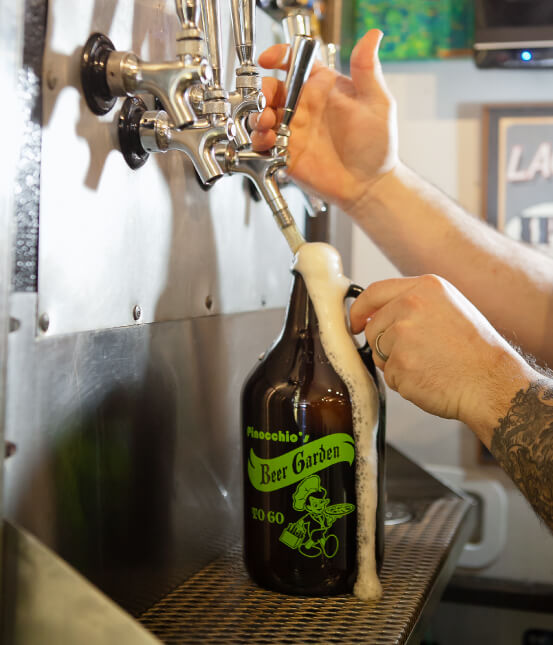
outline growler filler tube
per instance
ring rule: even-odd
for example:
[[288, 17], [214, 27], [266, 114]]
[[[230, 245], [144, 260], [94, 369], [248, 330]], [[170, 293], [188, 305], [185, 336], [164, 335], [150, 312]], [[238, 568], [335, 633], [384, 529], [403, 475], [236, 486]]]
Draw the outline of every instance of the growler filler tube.
[[242, 395], [243, 446], [244, 463], [245, 563], [252, 579], [263, 587], [291, 594], [326, 595], [354, 592], [360, 597], [371, 600], [381, 595], [377, 571], [382, 562], [383, 540], [384, 406], [369, 348], [358, 350], [347, 328], [344, 300], [362, 291], [343, 276], [339, 254], [327, 244], [303, 244], [296, 255], [292, 291], [284, 326], [280, 336], [251, 373], [245, 384]]

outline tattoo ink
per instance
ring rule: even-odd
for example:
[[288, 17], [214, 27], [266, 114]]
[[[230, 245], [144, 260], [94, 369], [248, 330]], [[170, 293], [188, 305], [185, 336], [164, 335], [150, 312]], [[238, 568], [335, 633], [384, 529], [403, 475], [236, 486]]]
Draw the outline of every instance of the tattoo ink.
[[528, 500], [538, 514], [553, 532], [553, 389], [543, 380], [531, 384], [526, 390], [519, 390], [511, 402], [511, 406], [504, 418], [499, 419], [499, 425], [494, 431], [490, 450], [504, 469]]

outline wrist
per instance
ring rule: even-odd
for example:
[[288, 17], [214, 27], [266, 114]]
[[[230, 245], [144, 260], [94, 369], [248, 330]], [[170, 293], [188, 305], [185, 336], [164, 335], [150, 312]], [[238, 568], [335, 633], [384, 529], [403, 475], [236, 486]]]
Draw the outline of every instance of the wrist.
[[390, 209], [395, 201], [404, 191], [409, 185], [412, 171], [398, 159], [390, 169], [384, 171], [375, 178], [366, 181], [365, 188], [359, 197], [354, 201], [347, 205], [343, 210], [353, 219], [359, 223], [366, 220], [373, 213], [377, 210], [386, 209]]
[[492, 359], [483, 364], [482, 372], [472, 378], [473, 387], [469, 389], [461, 404], [459, 417], [461, 421], [471, 428], [482, 442], [489, 448], [494, 434], [501, 421], [508, 413], [518, 392], [527, 390], [530, 385], [545, 378], [537, 372], [513, 349], [505, 349], [498, 347]]

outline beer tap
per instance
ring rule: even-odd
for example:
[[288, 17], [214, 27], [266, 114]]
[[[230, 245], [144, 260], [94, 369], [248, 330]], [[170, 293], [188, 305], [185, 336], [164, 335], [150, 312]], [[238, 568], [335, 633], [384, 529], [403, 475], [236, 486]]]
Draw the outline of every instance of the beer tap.
[[[296, 36], [307, 36], [316, 37], [321, 44], [320, 51], [322, 61], [331, 69], [336, 69], [338, 56], [337, 46], [332, 43], [324, 44], [320, 38], [319, 17], [313, 0], [257, 0], [258, 5], [275, 19], [281, 22], [286, 42], [291, 44]], [[300, 189], [303, 195], [307, 214], [312, 218], [328, 213], [328, 204], [317, 196]], [[283, 173], [279, 173], [279, 183], [283, 186], [290, 184], [291, 180]]]
[[305, 36], [297, 36], [293, 43], [290, 60], [290, 67], [286, 81], [286, 95], [283, 118], [277, 131], [277, 140], [275, 145], [270, 151], [256, 152], [250, 147], [241, 149], [232, 144], [219, 144], [216, 148], [216, 156], [225, 170], [230, 174], [240, 173], [249, 178], [254, 184], [269, 206], [278, 225], [288, 242], [294, 254], [305, 240], [298, 229], [278, 185], [277, 176], [278, 172], [286, 168], [288, 163], [288, 145], [290, 133], [290, 123], [293, 117], [302, 88], [309, 75], [316, 54], [318, 43], [312, 38]]
[[[204, 0], [203, 5], [204, 26], [211, 63], [212, 75], [207, 83], [193, 88], [194, 92], [193, 100], [202, 115], [195, 115], [194, 122], [181, 129], [175, 128], [167, 111], [147, 111], [145, 105], [136, 105], [126, 100], [122, 110], [119, 125], [119, 136], [123, 153], [131, 167], [140, 167], [136, 164], [132, 165], [133, 159], [140, 159], [140, 166], [144, 163], [150, 153], [162, 153], [172, 150], [180, 150], [189, 157], [203, 185], [209, 186], [225, 174], [215, 155], [215, 146], [221, 142], [229, 143], [236, 136], [236, 129], [233, 122], [228, 94], [221, 85], [222, 67], [220, 48], [220, 34], [218, 0]], [[184, 20], [191, 17], [186, 13], [192, 4], [196, 12], [196, 3], [192, 0], [177, 0], [177, 10], [185, 31]]]
[[236, 52], [240, 66], [236, 70], [236, 89], [228, 95], [231, 106], [231, 113], [237, 129], [236, 144], [238, 148], [244, 148], [252, 143], [246, 125], [248, 115], [254, 112], [262, 112], [266, 105], [266, 101], [261, 89], [261, 77], [254, 61], [255, 55], [255, 0], [231, 0], [231, 11]]
[[106, 114], [113, 106], [117, 96], [133, 96], [148, 93], [156, 97], [161, 103], [166, 111], [173, 126], [178, 129], [186, 127], [195, 122], [196, 116], [188, 97], [189, 90], [195, 83], [207, 84], [212, 76], [212, 71], [208, 62], [202, 51], [203, 36], [197, 22], [199, 17], [198, 0], [176, 0], [177, 10], [183, 28], [177, 38], [177, 57], [175, 61], [159, 62], [143, 62], [135, 53], [117, 51], [109, 38], [102, 34], [96, 33], [91, 35], [84, 47], [81, 59], [81, 78], [84, 94], [90, 109], [97, 115]]

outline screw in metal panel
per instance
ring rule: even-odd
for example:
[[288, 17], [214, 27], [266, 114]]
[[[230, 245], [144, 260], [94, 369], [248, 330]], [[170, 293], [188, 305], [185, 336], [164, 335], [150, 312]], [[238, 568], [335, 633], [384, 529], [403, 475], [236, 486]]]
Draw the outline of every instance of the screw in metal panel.
[[21, 324], [20, 320], [16, 318], [10, 316], [9, 321], [9, 332], [11, 333], [16, 331], [20, 328]]
[[212, 310], [211, 309], [213, 305], [213, 298], [209, 295], [208, 295], [205, 300], [205, 305], [208, 310]]
[[7, 441], [5, 443], [5, 457], [6, 459], [10, 457], [16, 453], [17, 447], [13, 442]]
[[49, 316], [47, 313], [43, 313], [40, 317], [38, 323], [39, 321], [39, 325], [40, 329], [44, 332], [47, 332], [49, 328], [50, 322]]
[[142, 314], [142, 311], [140, 306], [139, 305], [135, 305], [133, 309], [133, 317], [135, 321], [137, 321], [141, 318]]

